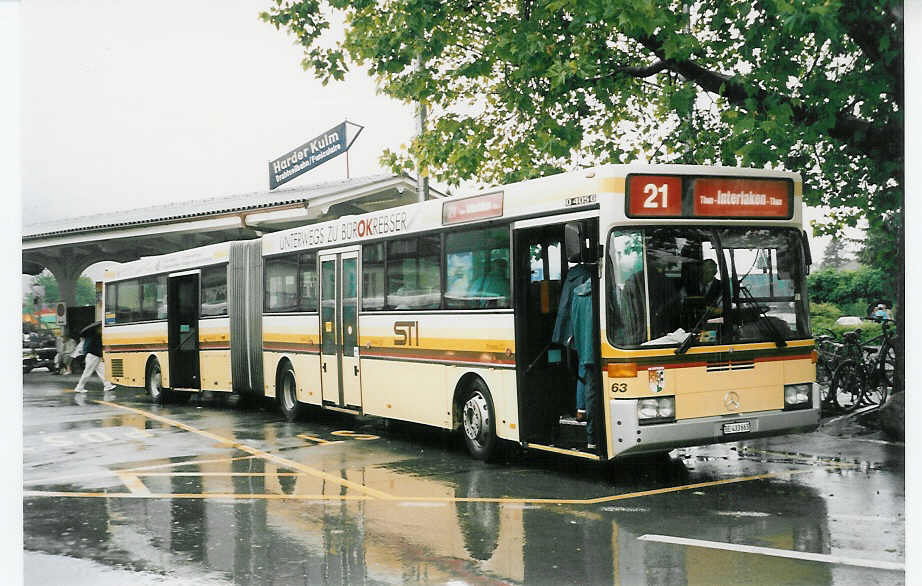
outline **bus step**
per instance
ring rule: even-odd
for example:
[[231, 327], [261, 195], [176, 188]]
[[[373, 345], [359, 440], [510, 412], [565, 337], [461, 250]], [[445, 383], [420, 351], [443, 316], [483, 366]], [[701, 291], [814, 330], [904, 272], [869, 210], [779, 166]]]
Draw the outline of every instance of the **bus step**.
[[585, 421], [578, 421], [572, 416], [566, 416], [560, 418], [559, 422], [561, 426], [578, 426], [585, 427], [588, 423]]

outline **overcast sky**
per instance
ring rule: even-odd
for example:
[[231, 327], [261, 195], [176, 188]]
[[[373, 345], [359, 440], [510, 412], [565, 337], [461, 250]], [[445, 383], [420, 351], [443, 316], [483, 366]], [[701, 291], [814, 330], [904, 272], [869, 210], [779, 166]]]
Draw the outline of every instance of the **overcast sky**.
[[[22, 182], [24, 223], [193, 199], [268, 190], [267, 162], [348, 118], [366, 127], [349, 152], [351, 177], [387, 172], [376, 163], [382, 148], [399, 148], [414, 132], [413, 107], [376, 94], [374, 81], [358, 71], [345, 82], [325, 86], [300, 68], [301, 51], [291, 37], [257, 18], [270, 0], [163, 0], [156, 2], [105, 0], [30, 0], [22, 4], [23, 99]], [[341, 156], [290, 182], [289, 186], [345, 178], [345, 156]]]

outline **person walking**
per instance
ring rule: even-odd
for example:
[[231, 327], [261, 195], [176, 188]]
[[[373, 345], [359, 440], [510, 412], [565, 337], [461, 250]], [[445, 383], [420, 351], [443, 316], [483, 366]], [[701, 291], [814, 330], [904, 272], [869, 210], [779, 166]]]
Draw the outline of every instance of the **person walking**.
[[74, 391], [78, 393], [83, 393], [87, 392], [84, 386], [94, 372], [103, 382], [104, 391], [111, 391], [117, 387], [105, 378], [105, 368], [102, 355], [101, 325], [97, 322], [88, 327], [83, 333], [85, 338], [85, 368]]

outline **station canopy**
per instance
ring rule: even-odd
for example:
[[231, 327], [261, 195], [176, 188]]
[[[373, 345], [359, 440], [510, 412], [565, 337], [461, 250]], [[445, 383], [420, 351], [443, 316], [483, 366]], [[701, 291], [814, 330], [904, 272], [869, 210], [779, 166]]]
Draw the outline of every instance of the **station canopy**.
[[[337, 218], [345, 215], [367, 213], [411, 203], [420, 200], [415, 179], [405, 175], [384, 174], [274, 190], [188, 201], [31, 224], [24, 217], [22, 263], [23, 274], [37, 274], [47, 267], [59, 278], [75, 278], [87, 267], [99, 261], [125, 262], [147, 256], [163, 254], [224, 241], [256, 238], [264, 233]], [[441, 193], [430, 191], [430, 198], [444, 197]]]

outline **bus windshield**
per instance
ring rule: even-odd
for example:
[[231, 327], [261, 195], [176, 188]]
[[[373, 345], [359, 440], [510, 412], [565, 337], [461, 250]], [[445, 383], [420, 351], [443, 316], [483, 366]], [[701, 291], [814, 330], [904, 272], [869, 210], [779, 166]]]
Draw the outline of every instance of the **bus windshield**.
[[805, 272], [799, 231], [789, 228], [672, 226], [616, 229], [609, 234], [606, 258], [607, 291], [606, 298], [607, 336], [612, 345], [623, 347], [681, 344], [690, 332], [695, 332], [695, 345], [768, 341], [810, 337], [805, 287]]

